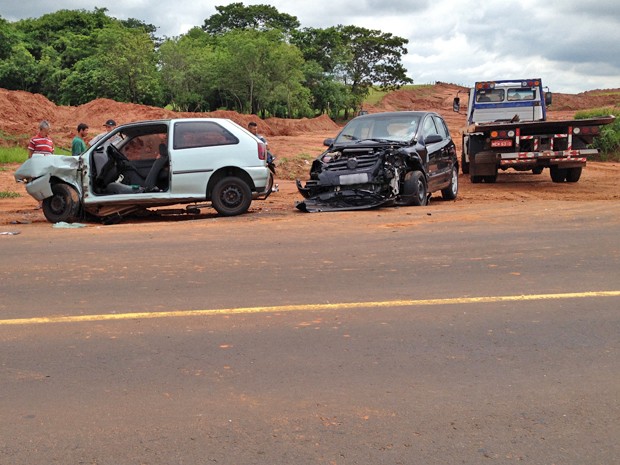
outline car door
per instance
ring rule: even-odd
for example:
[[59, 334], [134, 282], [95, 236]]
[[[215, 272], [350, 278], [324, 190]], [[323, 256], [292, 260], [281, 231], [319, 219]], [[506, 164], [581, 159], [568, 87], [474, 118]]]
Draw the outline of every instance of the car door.
[[442, 151], [445, 141], [438, 131], [433, 115], [428, 114], [424, 119], [422, 123], [422, 139], [426, 148], [427, 154], [427, 162], [428, 188], [429, 192], [436, 190], [436, 186], [441, 182], [440, 178], [441, 174], [440, 167], [441, 163]]
[[452, 168], [456, 155], [456, 150], [444, 120], [439, 115], [433, 115], [436, 127], [443, 140], [441, 151], [439, 155], [438, 166], [438, 178], [441, 179], [441, 183], [450, 182], [452, 174]]

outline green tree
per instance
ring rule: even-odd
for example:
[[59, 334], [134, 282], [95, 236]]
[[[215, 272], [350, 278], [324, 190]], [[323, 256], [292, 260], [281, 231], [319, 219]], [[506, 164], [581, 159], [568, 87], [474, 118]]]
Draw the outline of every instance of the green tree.
[[153, 43], [148, 33], [140, 29], [126, 29], [119, 23], [114, 23], [101, 30], [97, 36], [97, 47], [92, 55], [80, 61], [60, 85], [60, 103], [73, 105], [87, 102], [94, 98], [103, 97], [121, 101], [152, 105], [162, 104], [162, 94], [160, 76], [157, 69], [157, 61]]
[[262, 114], [277, 107], [288, 113], [306, 110], [308, 103], [308, 93], [302, 88], [303, 76], [302, 70], [303, 59], [297, 48], [285, 42], [280, 32], [276, 30], [262, 32], [254, 30], [235, 30], [218, 38], [216, 55], [217, 79], [218, 90], [226, 106], [244, 113]]
[[172, 104], [174, 108], [183, 111], [209, 111], [215, 99], [216, 82], [215, 55], [211, 37], [198, 27], [191, 30], [185, 35], [175, 38], [165, 40], [159, 49], [160, 69], [164, 91], [165, 100]]
[[13, 25], [1, 17], [0, 18], [0, 60], [4, 60], [10, 58], [14, 46], [15, 46], [21, 41], [16, 30]]
[[215, 6], [218, 12], [205, 20], [203, 28], [207, 33], [215, 35], [229, 32], [240, 29], [253, 29], [263, 31], [273, 29], [277, 29], [287, 34], [296, 29], [300, 26], [298, 19], [294, 16], [279, 12], [275, 7], [268, 5], [249, 5], [245, 7], [243, 3], [239, 2], [223, 6]]
[[[306, 28], [293, 34], [292, 41], [299, 47], [307, 61], [314, 61], [320, 65], [328, 79], [344, 84], [349, 91], [338, 100], [340, 104], [346, 100], [346, 105], [352, 108], [359, 107], [373, 85], [386, 89], [393, 89], [413, 81], [406, 76], [406, 71], [401, 62], [401, 57], [408, 52], [405, 47], [407, 40], [378, 30], [371, 30], [355, 26], [340, 26], [323, 29]], [[329, 88], [334, 89], [333, 85], [325, 80], [325, 85], [314, 87], [313, 94], [317, 102], [324, 102], [324, 97], [318, 91], [324, 92]], [[345, 118], [348, 112], [345, 106]], [[325, 109], [324, 103], [319, 108]]]

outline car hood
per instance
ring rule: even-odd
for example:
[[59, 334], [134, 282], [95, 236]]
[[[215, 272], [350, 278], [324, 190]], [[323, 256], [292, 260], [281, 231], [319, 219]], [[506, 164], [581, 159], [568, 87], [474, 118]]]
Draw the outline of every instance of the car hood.
[[75, 184], [77, 179], [77, 172], [79, 165], [80, 157], [55, 155], [44, 156], [35, 154], [18, 168], [14, 175], [16, 181], [29, 181], [47, 175], [53, 176], [61, 179], [71, 184]]

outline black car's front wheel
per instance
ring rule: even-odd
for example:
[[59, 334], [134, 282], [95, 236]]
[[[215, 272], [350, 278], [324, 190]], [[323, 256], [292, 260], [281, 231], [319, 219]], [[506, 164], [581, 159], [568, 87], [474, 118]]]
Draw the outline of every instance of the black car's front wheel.
[[76, 219], [79, 211], [80, 203], [78, 192], [70, 185], [62, 183], [58, 183], [51, 186], [53, 195], [43, 200], [42, 208], [44, 215], [48, 221], [53, 223], [62, 222], [70, 222]]
[[403, 190], [401, 195], [405, 201], [405, 205], [422, 206], [427, 205], [427, 187], [426, 180], [423, 173], [418, 170], [409, 172], [406, 174], [403, 185]]
[[249, 208], [252, 198], [251, 190], [247, 183], [238, 177], [234, 176], [230, 176], [224, 178], [217, 182], [213, 189], [211, 198], [213, 206], [218, 213], [223, 216], [235, 216], [246, 212]]

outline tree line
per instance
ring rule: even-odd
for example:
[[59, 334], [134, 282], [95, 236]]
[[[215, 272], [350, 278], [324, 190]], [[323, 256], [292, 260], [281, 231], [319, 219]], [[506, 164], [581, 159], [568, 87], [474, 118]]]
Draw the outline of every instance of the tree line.
[[88, 10], [62, 10], [39, 17], [10, 22], [0, 17], [0, 87], [39, 93], [59, 105], [78, 105], [99, 98], [157, 106], [168, 106], [179, 111], [212, 111], [220, 109], [270, 116], [295, 118], [327, 113], [334, 118], [358, 109], [372, 87], [390, 90], [412, 82], [401, 62], [408, 40], [390, 34], [355, 26], [340, 25], [327, 28], [301, 28], [297, 17], [279, 12], [274, 6], [235, 3], [217, 7], [215, 14], [204, 20], [204, 24], [176, 37], [157, 37], [155, 26], [133, 18], [121, 20], [108, 16], [106, 7]]

